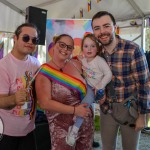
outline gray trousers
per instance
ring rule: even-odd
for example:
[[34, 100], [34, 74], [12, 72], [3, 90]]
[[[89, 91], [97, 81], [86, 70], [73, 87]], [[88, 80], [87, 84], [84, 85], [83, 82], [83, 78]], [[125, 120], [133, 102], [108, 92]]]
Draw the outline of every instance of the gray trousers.
[[102, 150], [115, 150], [116, 148], [117, 137], [118, 129], [120, 129], [122, 140], [122, 144], [123, 150], [138, 150], [138, 145], [140, 136], [140, 132], [137, 132], [132, 128], [127, 125], [121, 125], [112, 118], [111, 114], [105, 114], [101, 112], [100, 113], [100, 122], [101, 132], [102, 146]]

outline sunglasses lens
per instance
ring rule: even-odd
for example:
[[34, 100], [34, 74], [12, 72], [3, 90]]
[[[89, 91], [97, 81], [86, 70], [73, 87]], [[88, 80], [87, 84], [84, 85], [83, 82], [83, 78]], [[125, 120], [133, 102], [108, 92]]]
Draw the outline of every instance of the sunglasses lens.
[[33, 38], [32, 41], [33, 44], [35, 45], [39, 43], [39, 39], [37, 38]]
[[[28, 35], [24, 35], [22, 38], [23, 41], [27, 43], [28, 41], [29, 43], [30, 37], [29, 35]], [[39, 38], [34, 37], [33, 39], [32, 37], [32, 43], [35, 45], [39, 43]]]
[[22, 39], [24, 42], [28, 42], [30, 39], [31, 38], [27, 35], [26, 35], [22, 37]]

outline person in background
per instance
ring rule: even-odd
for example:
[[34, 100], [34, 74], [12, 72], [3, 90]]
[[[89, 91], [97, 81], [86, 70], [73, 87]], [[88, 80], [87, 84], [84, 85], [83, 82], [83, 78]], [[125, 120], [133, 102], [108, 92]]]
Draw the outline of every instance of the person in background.
[[[84, 36], [84, 37], [81, 44], [81, 48], [84, 57], [79, 57], [79, 59], [82, 63], [83, 75], [88, 84], [89, 86], [90, 84], [91, 89], [95, 90], [95, 92], [96, 94], [98, 90], [101, 90], [104, 94], [105, 88], [105, 86], [111, 81], [112, 75], [111, 71], [105, 60], [102, 57], [98, 56], [100, 49], [99, 44], [96, 40], [95, 36], [92, 34], [88, 34]], [[67, 143], [72, 146], [74, 145], [78, 134], [78, 132], [84, 120], [85, 119], [81, 117], [77, 117], [74, 125], [69, 127], [69, 131], [67, 137]], [[91, 96], [93, 94], [87, 93], [91, 95], [85, 99], [83, 99], [81, 103], [88, 103], [89, 108], [93, 102], [94, 103], [95, 98], [94, 94], [92, 99]]]
[[146, 116], [146, 125], [144, 129], [143, 128], [141, 132], [144, 133], [150, 134], [150, 128], [149, 124], [150, 118], [150, 113], [147, 113]]
[[2, 139], [0, 141], [0, 149], [2, 150], [6, 149], [7, 150], [35, 150], [36, 148], [34, 138], [34, 134], [35, 108], [35, 104], [36, 102], [33, 96], [33, 88], [31, 82], [33, 81], [33, 77], [40, 65], [39, 61], [36, 58], [29, 55], [34, 51], [38, 42], [38, 30], [35, 25], [29, 23], [25, 23], [19, 26], [18, 26], [15, 32], [14, 38], [14, 46], [11, 52], [4, 57], [4, 58], [0, 60], [0, 84], [1, 82], [0, 91], [0, 116], [3, 121], [4, 125], [4, 131]]
[[[150, 113], [147, 113], [146, 116], [146, 125], [144, 129], [143, 128], [141, 132], [143, 133], [147, 133], [150, 134], [150, 128], [149, 124], [150, 120]], [[150, 69], [150, 51], [147, 50], [145, 53], [147, 62], [148, 63], [149, 71]], [[149, 48], [150, 50], [150, 45]]]
[[[81, 74], [82, 74], [82, 65], [77, 61], [70, 58], [72, 54], [74, 47], [74, 42], [71, 36], [66, 34], [62, 34], [55, 38], [53, 49], [53, 54], [52, 58], [49, 62], [42, 65], [39, 73], [36, 79], [36, 89], [37, 97], [40, 107], [46, 111], [47, 118], [48, 120], [51, 139], [51, 146], [52, 150], [73, 150], [77, 149], [88, 150], [92, 150], [92, 146], [94, 130], [93, 119], [93, 114], [92, 110], [85, 107], [89, 104], [80, 104], [82, 99], [86, 96], [86, 83], [84, 79]], [[78, 138], [75, 147], [68, 146], [66, 142], [66, 138], [68, 130], [68, 128], [74, 124], [74, 116], [79, 116], [84, 118], [84, 121], [80, 129]]]
[[[100, 120], [102, 143], [102, 150], [115, 150], [118, 130], [120, 128], [122, 139], [122, 145], [124, 150], [130, 150], [128, 149], [137, 150], [138, 146], [140, 134], [140, 130], [145, 127], [145, 113], [149, 112], [150, 94], [150, 76], [149, 71], [144, 53], [142, 49], [138, 45], [133, 42], [127, 40], [121, 39], [121, 37], [115, 34], [116, 27], [116, 22], [112, 14], [106, 11], [100, 11], [93, 16], [91, 25], [92, 25], [93, 32], [98, 41], [102, 46], [102, 53], [105, 59], [109, 65], [111, 69], [113, 76], [112, 80], [115, 93], [115, 101], [120, 102], [126, 99], [130, 96], [134, 95], [138, 99], [139, 114], [138, 118], [135, 124], [135, 128], [132, 128], [128, 125], [122, 125], [117, 122], [111, 115], [111, 111], [113, 111], [110, 106], [108, 110], [105, 115], [101, 110]], [[109, 104], [112, 102], [111, 95], [109, 95], [109, 91], [107, 89], [106, 96], [106, 100]]]

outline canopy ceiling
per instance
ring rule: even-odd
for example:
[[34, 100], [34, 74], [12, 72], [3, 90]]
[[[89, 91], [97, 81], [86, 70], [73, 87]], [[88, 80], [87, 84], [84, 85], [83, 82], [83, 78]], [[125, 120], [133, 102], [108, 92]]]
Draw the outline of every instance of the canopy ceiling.
[[[59, 19], [57, 18], [70, 19], [74, 18], [76, 19], [80, 19], [80, 10], [82, 7], [83, 11], [83, 18], [81, 19], [91, 19], [93, 15], [97, 12], [101, 10], [105, 10], [111, 12], [115, 17], [117, 21], [127, 20], [132, 19], [139, 18], [143, 18], [150, 15], [150, 0], [100, 0], [98, 3], [97, 0], [91, 0], [91, 9], [88, 13], [88, 0], [0, 0], [0, 10], [4, 12], [0, 12], [0, 17], [1, 21], [3, 18], [3, 24], [7, 19], [7, 24], [11, 24], [10, 23], [11, 20], [13, 23], [14, 18], [13, 17], [17, 18], [22, 21], [25, 19], [25, 11], [28, 6], [32, 6], [48, 10], [47, 14], [47, 18], [50, 19], [50, 18]], [[16, 16], [16, 14], [12, 16], [12, 12], [18, 13], [19, 15], [20, 16]], [[9, 30], [7, 29], [2, 29], [5, 30]], [[1, 27], [0, 30], [2, 30]]]

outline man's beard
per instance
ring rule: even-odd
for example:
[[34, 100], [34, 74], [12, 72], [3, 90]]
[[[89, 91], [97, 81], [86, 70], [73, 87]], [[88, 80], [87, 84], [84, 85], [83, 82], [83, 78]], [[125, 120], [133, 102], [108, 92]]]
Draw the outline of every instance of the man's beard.
[[[101, 45], [106, 46], [110, 45], [113, 41], [114, 39], [113, 33], [112, 35], [108, 34], [100, 34], [102, 35], [98, 36], [98, 39], [97, 39], [100, 44], [101, 42]], [[100, 37], [105, 36], [105, 35], [110, 37], [108, 41], [104, 42], [101, 40], [100, 41]]]

